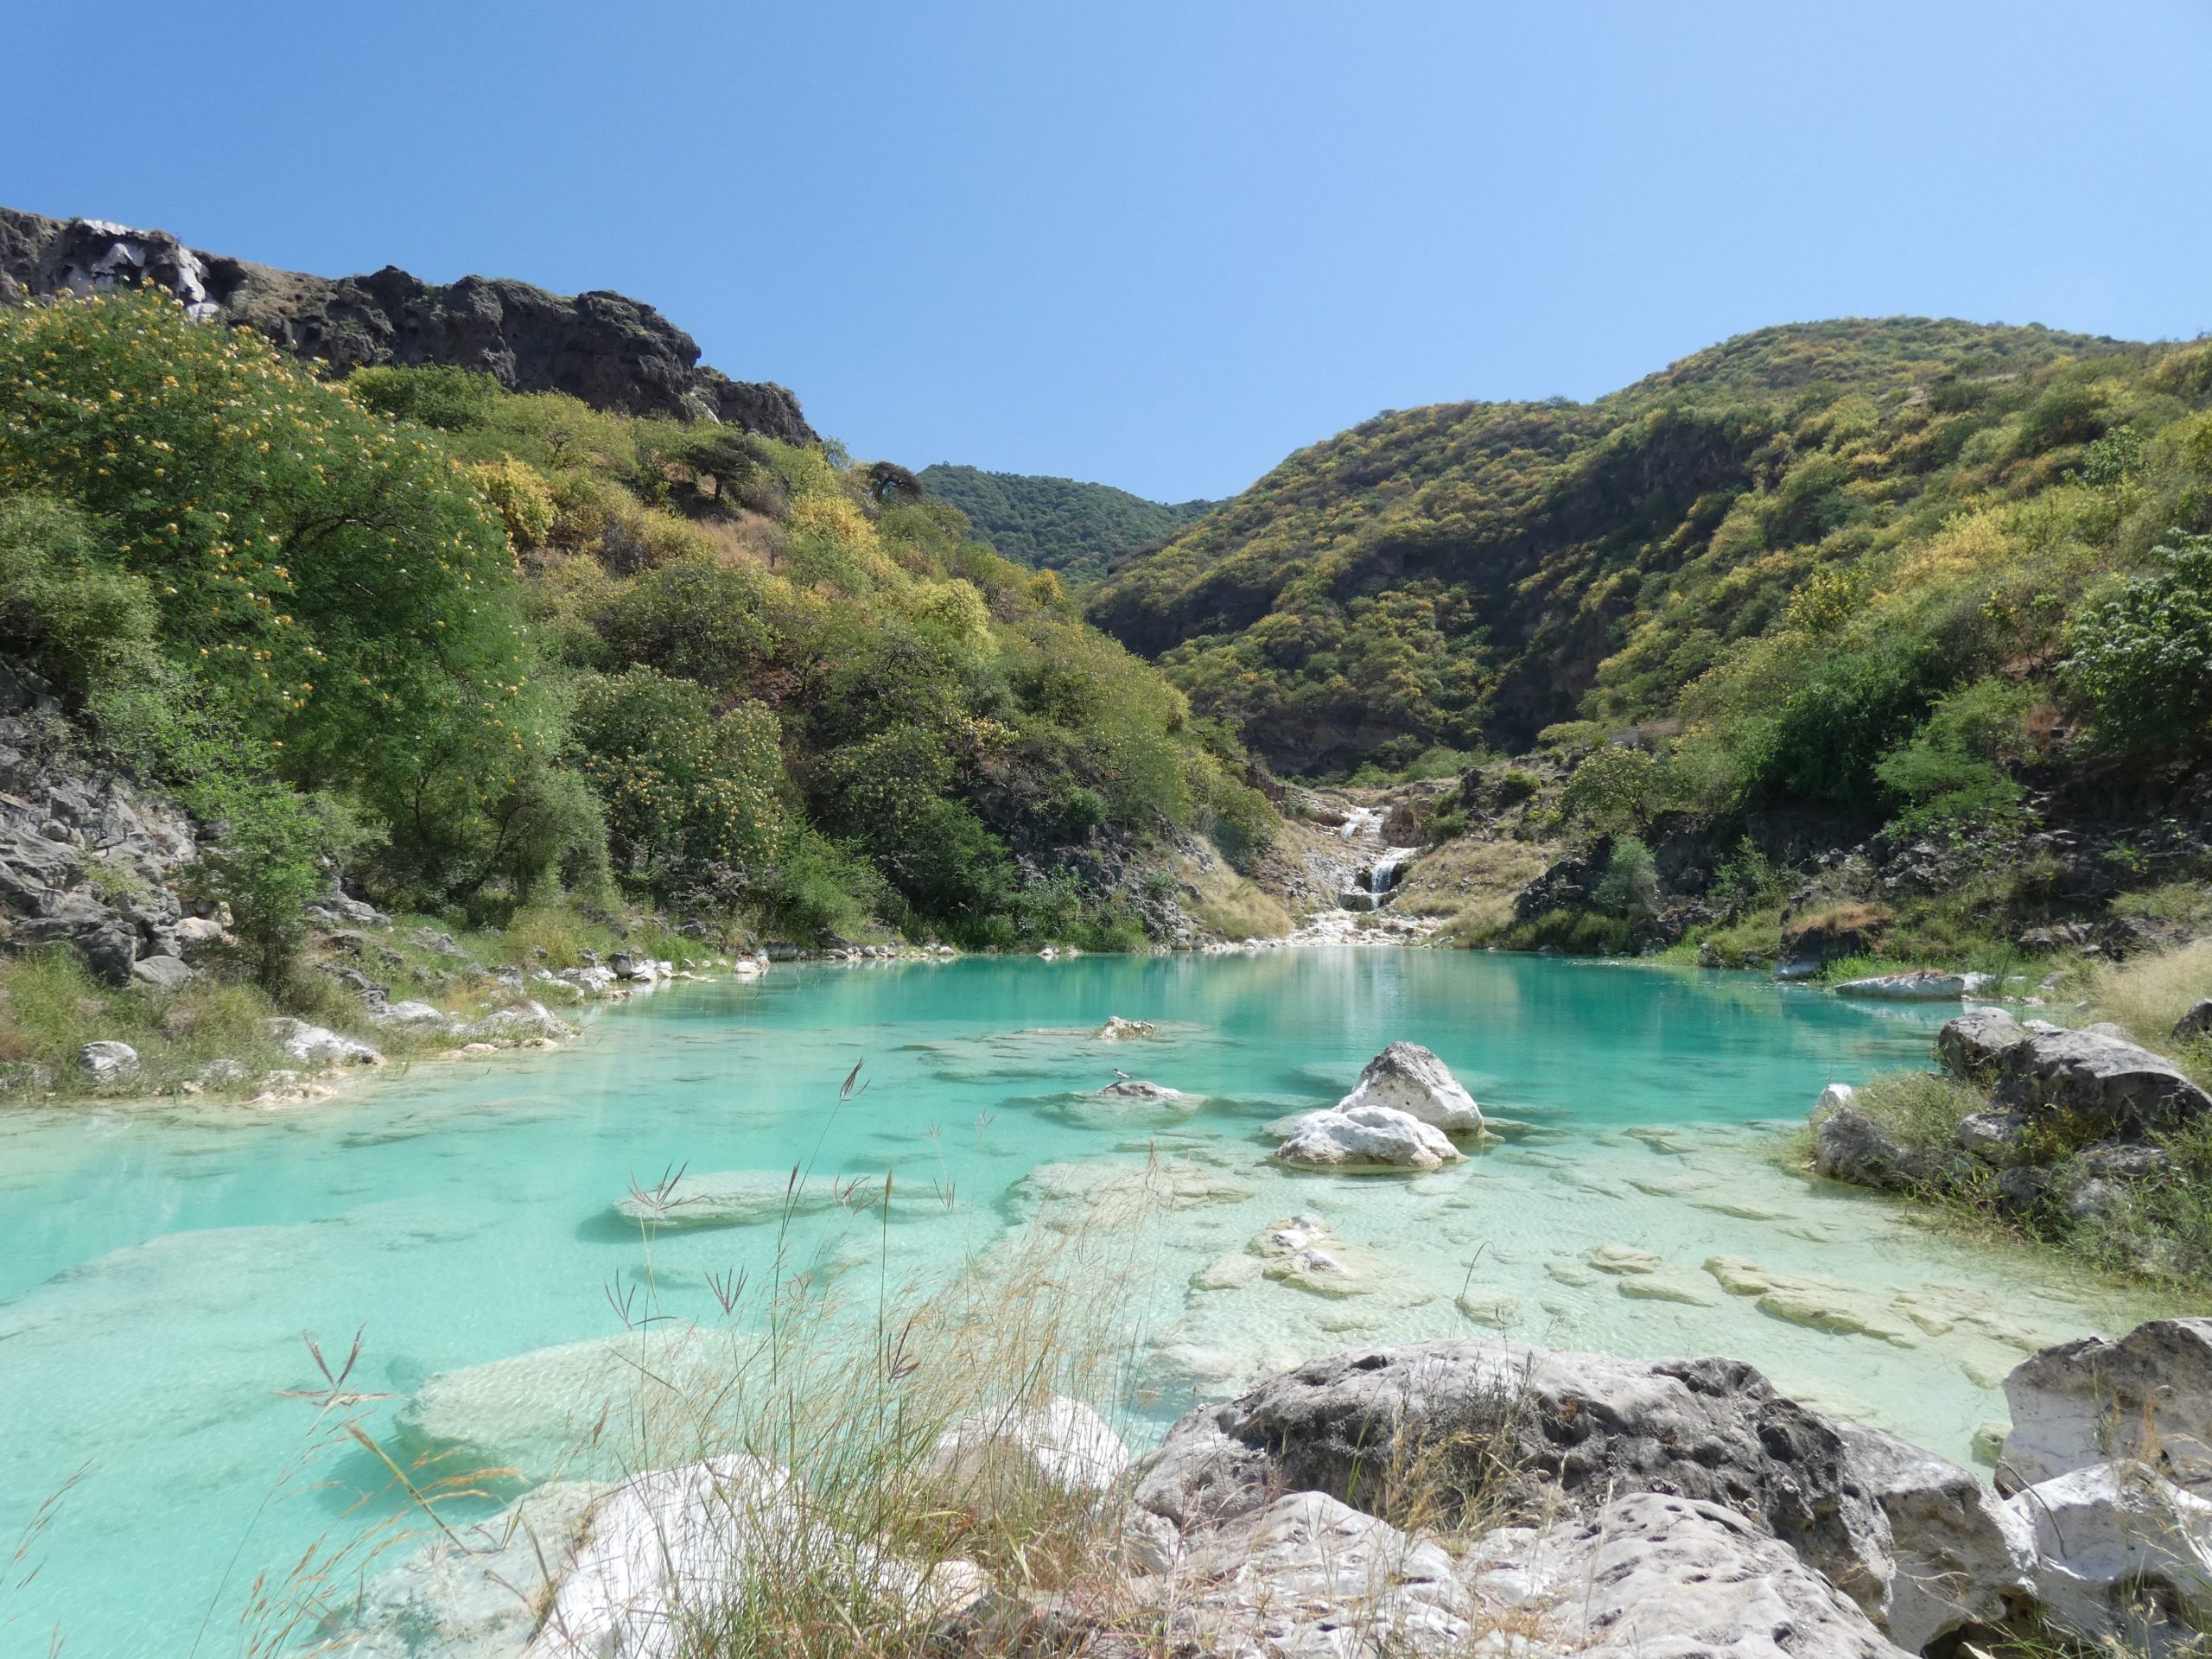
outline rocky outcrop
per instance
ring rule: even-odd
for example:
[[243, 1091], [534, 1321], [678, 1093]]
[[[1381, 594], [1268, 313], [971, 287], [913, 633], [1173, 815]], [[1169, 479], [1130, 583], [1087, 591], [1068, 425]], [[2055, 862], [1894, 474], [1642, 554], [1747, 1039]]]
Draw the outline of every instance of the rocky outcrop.
[[2212, 1499], [2212, 1318], [2150, 1320], [2114, 1342], [2094, 1338], [2044, 1349], [2011, 1371], [2004, 1385], [2012, 1419], [1999, 1471], [2000, 1480], [2031, 1486], [2117, 1458], [2145, 1463], [2167, 1478]]
[[1650, 1659], [1650, 1656], [1725, 1654], [1734, 1659], [1899, 1659], [1904, 1649], [1885, 1636], [1866, 1613], [1754, 1522], [1723, 1504], [1643, 1492], [1616, 1501], [1564, 1533], [1553, 1592], [1558, 1600], [1560, 1648], [1591, 1659]]
[[0, 302], [145, 286], [169, 292], [199, 317], [250, 326], [296, 355], [325, 362], [336, 375], [364, 366], [450, 364], [490, 373], [512, 391], [567, 392], [597, 408], [632, 414], [715, 420], [792, 443], [817, 442], [792, 394], [779, 385], [739, 383], [698, 364], [698, 345], [649, 305], [603, 289], [563, 297], [518, 281], [469, 276], [450, 284], [428, 283], [396, 267], [336, 280], [276, 270], [186, 247], [169, 233], [82, 219], [66, 221], [0, 208]]
[[1726, 1505], [1778, 1537], [1864, 1607], [1884, 1609], [1894, 1570], [1887, 1523], [1834, 1426], [1776, 1391], [1752, 1366], [1723, 1359], [1643, 1362], [1540, 1349], [1495, 1338], [1345, 1351], [1268, 1380], [1224, 1405], [1198, 1408], [1180, 1420], [1142, 1471], [1135, 1492], [1140, 1504], [1188, 1529], [1255, 1510], [1279, 1491], [1319, 1490], [1370, 1513], [1386, 1512], [1424, 1449], [1469, 1460], [1468, 1474], [1510, 1466], [1576, 1507], [1593, 1510], [1620, 1492], [1651, 1491]]
[[1904, 1190], [1916, 1185], [1927, 1174], [1926, 1160], [1887, 1134], [1866, 1115], [1847, 1104], [1828, 1109], [1815, 1122], [1815, 1170], [1824, 1177], [1880, 1190]]
[[2005, 1049], [1995, 1063], [1994, 1103], [2033, 1119], [2063, 1113], [2097, 1134], [2135, 1138], [2175, 1128], [2212, 1111], [2212, 1096], [2169, 1061], [2113, 1033], [2094, 1029], [2029, 1032], [2024, 1039]]
[[2062, 1625], [2092, 1643], [2157, 1656], [2201, 1652], [2199, 1632], [2212, 1627], [2212, 1503], [2177, 1487], [2141, 1464], [2115, 1462], [2080, 1469], [2033, 1486], [2011, 1499], [2009, 1506], [2033, 1539], [2035, 1598]]
[[1898, 1645], [1916, 1653], [1938, 1638], [1968, 1627], [2005, 1627], [2024, 1611], [2033, 1598], [2036, 1557], [2033, 1531], [1971, 1471], [1878, 1430], [1847, 1424], [1841, 1430], [1849, 1458], [1889, 1522], [1895, 1567], [1885, 1621], [1886, 1631]]
[[[200, 851], [198, 829], [178, 807], [88, 754], [64, 722], [59, 705], [36, 677], [0, 660], [0, 941], [24, 946], [60, 943], [73, 947], [97, 976], [114, 985], [137, 980], [168, 989], [192, 976], [188, 961], [222, 938], [221, 923], [189, 915], [173, 883]], [[135, 974], [140, 961], [159, 958], [162, 965]]]
[[1478, 1104], [1437, 1055], [1425, 1047], [1408, 1042], [1393, 1042], [1366, 1065], [1353, 1090], [1337, 1104], [1339, 1112], [1370, 1106], [1391, 1109], [1450, 1134], [1472, 1134], [1483, 1128], [1483, 1117]]

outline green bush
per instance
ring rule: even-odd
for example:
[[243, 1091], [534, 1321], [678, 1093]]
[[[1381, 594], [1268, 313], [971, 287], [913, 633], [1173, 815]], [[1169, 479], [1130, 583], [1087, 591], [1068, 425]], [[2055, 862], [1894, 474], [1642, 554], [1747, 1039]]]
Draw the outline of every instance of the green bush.
[[459, 431], [481, 425], [490, 417], [503, 389], [493, 375], [454, 365], [434, 365], [411, 367], [366, 367], [355, 370], [346, 382], [346, 390], [365, 407], [393, 417], [436, 429]]
[[2037, 699], [2031, 688], [1994, 677], [1986, 677], [1944, 696], [1910, 741], [1891, 751], [1875, 766], [1875, 776], [1893, 798], [1909, 804], [1901, 826], [1910, 835], [1954, 826], [1982, 828], [2013, 821], [2019, 814], [2020, 789], [2003, 767], [2029, 756], [2024, 718]]
[[1665, 763], [1647, 751], [1609, 744], [1592, 751], [1575, 768], [1560, 798], [1560, 819], [1570, 827], [1597, 834], [1633, 836], [1639, 835], [1658, 812], [1675, 804], [1674, 781]]
[[2119, 593], [2083, 609], [2068, 629], [2071, 654], [2063, 670], [2069, 685], [2091, 707], [2101, 734], [2118, 747], [2164, 747], [2199, 738], [2212, 711], [2212, 536], [2184, 536], [2156, 550], [2164, 569], [2132, 581]]
[[99, 517], [101, 543], [120, 569], [143, 579], [160, 609], [160, 645], [284, 777], [310, 790], [342, 782], [426, 847], [463, 838], [544, 734], [527, 689], [534, 675], [504, 524], [430, 435], [394, 425], [246, 331], [200, 326], [162, 296], [135, 295], [0, 312], [0, 490], [50, 493]]
[[620, 676], [587, 676], [581, 681], [573, 725], [582, 770], [605, 803], [610, 855], [618, 874], [664, 899], [713, 876], [728, 893], [749, 892], [783, 842], [785, 829], [778, 722], [772, 712], [753, 702], [719, 710], [706, 689], [646, 667], [633, 667]]
[[37, 497], [0, 499], [0, 650], [28, 662], [68, 698], [80, 699], [97, 684], [141, 676], [157, 635], [160, 613], [146, 579], [117, 569], [99, 551], [92, 522], [82, 512]]
[[1645, 842], [1631, 836], [1618, 836], [1612, 842], [1604, 872], [1591, 893], [1593, 905], [1605, 914], [1633, 921], [1656, 915], [1658, 907], [1659, 883], [1654, 857]]
[[1890, 749], [1910, 736], [1942, 689], [1950, 671], [1941, 654], [1926, 640], [1895, 637], [1834, 654], [1809, 683], [1787, 696], [1767, 761], [1770, 784], [1783, 794], [1848, 805], [1860, 803], [1872, 791], [1875, 766]]

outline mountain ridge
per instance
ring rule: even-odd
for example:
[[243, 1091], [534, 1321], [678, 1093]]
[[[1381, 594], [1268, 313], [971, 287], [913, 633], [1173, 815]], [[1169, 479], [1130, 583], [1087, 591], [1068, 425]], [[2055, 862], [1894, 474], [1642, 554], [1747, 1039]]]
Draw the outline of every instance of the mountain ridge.
[[701, 363], [697, 343], [650, 305], [606, 289], [563, 297], [518, 279], [468, 276], [449, 284], [430, 283], [391, 264], [369, 274], [328, 279], [188, 247], [171, 233], [83, 218], [64, 220], [0, 207], [0, 303], [148, 285], [169, 293], [200, 320], [215, 316], [254, 328], [294, 355], [322, 362], [340, 377], [357, 368], [455, 366], [488, 372], [509, 392], [563, 391], [606, 412], [716, 421], [790, 443], [818, 442], [791, 391], [773, 384], [738, 382]]

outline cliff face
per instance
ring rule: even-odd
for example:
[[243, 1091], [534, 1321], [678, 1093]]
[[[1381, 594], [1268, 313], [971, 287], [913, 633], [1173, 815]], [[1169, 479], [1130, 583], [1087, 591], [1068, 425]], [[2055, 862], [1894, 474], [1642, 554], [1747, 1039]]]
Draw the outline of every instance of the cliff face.
[[451, 364], [490, 372], [512, 391], [567, 392], [595, 407], [632, 414], [718, 420], [789, 442], [817, 441], [792, 393], [779, 385], [737, 382], [698, 364], [698, 345], [652, 307], [609, 291], [562, 297], [518, 281], [469, 276], [450, 284], [429, 284], [394, 266], [365, 276], [333, 279], [276, 270], [186, 247], [170, 234], [84, 219], [65, 221], [0, 207], [0, 302], [141, 285], [164, 288], [202, 318], [251, 326], [290, 352], [327, 362], [335, 373], [365, 366]]

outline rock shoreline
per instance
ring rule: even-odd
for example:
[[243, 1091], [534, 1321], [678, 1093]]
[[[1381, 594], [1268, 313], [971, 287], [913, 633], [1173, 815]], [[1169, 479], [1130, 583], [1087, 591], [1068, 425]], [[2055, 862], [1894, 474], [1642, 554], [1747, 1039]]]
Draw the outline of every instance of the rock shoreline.
[[[739, 1597], [758, 1576], [832, 1563], [913, 1608], [946, 1651], [1152, 1652], [1156, 1637], [1178, 1652], [1287, 1659], [1382, 1659], [1382, 1656], [1729, 1653], [1747, 1659], [1886, 1659], [2031, 1635], [2177, 1654], [2212, 1617], [2212, 1462], [2199, 1455], [2212, 1418], [2212, 1319], [2153, 1320], [2120, 1340], [2046, 1348], [2006, 1379], [2016, 1424], [1997, 1486], [1883, 1432], [1837, 1421], [1781, 1394], [1752, 1366], [1726, 1358], [1635, 1361], [1484, 1338], [1350, 1350], [1308, 1363], [1179, 1420], [1154, 1453], [1135, 1462], [1094, 1410], [1065, 1398], [964, 1416], [939, 1436], [926, 1475], [969, 1500], [1011, 1468], [1090, 1505], [1111, 1571], [1078, 1590], [1046, 1593], [956, 1560], [916, 1564], [827, 1528], [794, 1474], [747, 1458], [721, 1458], [602, 1484], [555, 1483], [366, 1583], [352, 1626], [328, 1632], [341, 1659], [576, 1659], [577, 1655], [671, 1656], [680, 1621]], [[2136, 1440], [2114, 1442], [2113, 1424], [2141, 1426]]]

